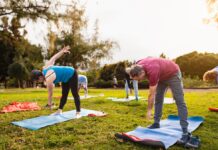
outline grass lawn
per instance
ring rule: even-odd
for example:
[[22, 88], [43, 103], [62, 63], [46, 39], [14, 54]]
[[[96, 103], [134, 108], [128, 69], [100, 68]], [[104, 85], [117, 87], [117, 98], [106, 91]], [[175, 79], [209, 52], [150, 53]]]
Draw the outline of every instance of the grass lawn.
[[[139, 126], [147, 126], [153, 122], [151, 121], [146, 121], [145, 117], [147, 104], [146, 101], [121, 103], [113, 102], [105, 98], [111, 96], [124, 97], [124, 90], [102, 89], [90, 89], [88, 94], [92, 95], [104, 93], [105, 97], [98, 97], [85, 100], [81, 100], [81, 104], [82, 108], [92, 109], [106, 112], [110, 115], [106, 117], [93, 118], [89, 117], [84, 117], [80, 119], [69, 121], [46, 127], [36, 131], [32, 131], [9, 124], [11, 122], [53, 113], [49, 110], [34, 111], [0, 114], [0, 149], [48, 149], [101, 149], [105, 150], [110, 149], [122, 150], [125, 149], [153, 149], [153, 148], [131, 143], [132, 142], [120, 143], [113, 139], [116, 132], [124, 132], [132, 130]], [[218, 113], [209, 112], [207, 107], [211, 106], [218, 107], [218, 90], [202, 90], [200, 91], [185, 91], [185, 98], [188, 106], [189, 116], [199, 115], [205, 117], [205, 122], [192, 134], [200, 136], [202, 142], [201, 149], [204, 150], [218, 150]], [[47, 93], [45, 89], [27, 89], [23, 90], [19, 89], [12, 89], [8, 90], [0, 90], [0, 108], [1, 108], [11, 102], [16, 101], [36, 101], [40, 106], [44, 106], [47, 101]], [[170, 114], [177, 114], [177, 110], [175, 104], [164, 106], [163, 118], [166, 118]], [[68, 100], [66, 105], [64, 111], [70, 110], [75, 108], [74, 104], [72, 100]], [[61, 89], [55, 89], [54, 96], [60, 96]], [[170, 150], [179, 150], [184, 148], [177, 146], [172, 146]], [[147, 96], [147, 91], [141, 89], [140, 94], [142, 96]], [[59, 104], [59, 99], [54, 99], [55, 104]]]

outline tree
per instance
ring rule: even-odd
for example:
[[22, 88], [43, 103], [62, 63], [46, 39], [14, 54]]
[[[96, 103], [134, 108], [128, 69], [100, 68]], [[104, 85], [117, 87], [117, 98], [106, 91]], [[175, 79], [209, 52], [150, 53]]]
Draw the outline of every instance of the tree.
[[25, 79], [27, 79], [28, 75], [28, 71], [27, 69], [23, 64], [19, 63], [14, 63], [10, 65], [9, 64], [8, 72], [9, 76], [13, 77], [17, 80], [18, 84], [19, 89], [21, 86], [22, 81]]
[[16, 18], [22, 19], [22, 18], [26, 19], [30, 19], [35, 21], [38, 19], [53, 20], [57, 20], [57, 17], [60, 17], [60, 13], [54, 10], [56, 10], [61, 5], [59, 1], [57, 0], [44, 0], [40, 1], [30, 0], [9, 0], [7, 1], [1, 1], [0, 4], [0, 17], [10, 15]]
[[166, 58], [166, 55], [163, 53], [161, 53], [160, 58]]
[[218, 65], [218, 54], [210, 53], [199, 53], [195, 51], [188, 54], [186, 54], [177, 58], [176, 59], [176, 63], [179, 65], [182, 72], [185, 76], [189, 76], [193, 78], [196, 77], [200, 78], [201, 79], [203, 75], [206, 71], [211, 69]]
[[[84, 65], [88, 67], [92, 65], [92, 67], [95, 67], [99, 65], [99, 61], [103, 58], [112, 56], [111, 55], [111, 50], [118, 47], [118, 45], [116, 42], [108, 40], [100, 40], [98, 36], [98, 29], [97, 20], [95, 26], [95, 31], [94, 35], [91, 36], [91, 38], [86, 38], [89, 36], [83, 34], [87, 29], [87, 19], [85, 15], [85, 8], [81, 7], [76, 4], [74, 4], [74, 6], [72, 10], [68, 12], [69, 16], [65, 19], [67, 20], [66, 25], [68, 24], [70, 26], [70, 30], [69, 32], [63, 31], [61, 36], [58, 37], [56, 41], [56, 47], [60, 47], [60, 45], [68, 45], [72, 48], [70, 50], [71, 54], [70, 55], [66, 55], [63, 59], [60, 59], [56, 62], [62, 65], [71, 65], [75, 67], [76, 68], [80, 66]], [[50, 50], [48, 54], [49, 57], [55, 53], [57, 53], [57, 50], [52, 51]]]
[[[18, 19], [13, 17], [10, 21], [7, 17], [2, 17], [1, 22], [2, 20], [2, 28], [0, 31], [0, 53], [1, 51], [0, 60], [0, 80], [5, 82], [5, 86], [6, 88], [7, 78], [8, 76], [9, 65], [15, 63], [22, 64], [22, 66], [30, 72], [34, 67], [39, 67], [43, 60], [42, 53], [41, 55], [42, 49], [41, 47], [30, 44], [24, 37], [26, 32], [21, 33], [20, 30], [22, 27]], [[19, 83], [20, 85], [20, 80], [24, 79], [19, 77], [21, 76], [16, 76], [17, 79], [20, 78]], [[12, 72], [11, 69], [9, 72]]]
[[122, 61], [117, 63], [111, 64], [107, 64], [103, 66], [100, 70], [100, 74], [99, 79], [101, 79], [105, 81], [107, 81], [112, 80], [113, 76], [116, 76], [118, 80], [123, 80], [125, 77], [125, 68], [131, 66], [132, 63], [127, 61]]
[[207, 0], [207, 6], [209, 14], [209, 17], [206, 19], [204, 19], [205, 23], [213, 22], [218, 23], [218, 0]]

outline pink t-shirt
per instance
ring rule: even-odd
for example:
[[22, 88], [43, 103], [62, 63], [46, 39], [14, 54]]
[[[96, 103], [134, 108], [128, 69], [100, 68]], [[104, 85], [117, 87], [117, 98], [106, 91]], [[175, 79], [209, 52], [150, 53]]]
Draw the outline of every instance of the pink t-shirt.
[[139, 60], [137, 63], [137, 64], [142, 66], [144, 70], [149, 81], [149, 85], [152, 86], [156, 85], [159, 81], [163, 81], [168, 79], [172, 77], [174, 75], [179, 71], [179, 66], [175, 63], [173, 61], [161, 58], [144, 58], [146, 59]]

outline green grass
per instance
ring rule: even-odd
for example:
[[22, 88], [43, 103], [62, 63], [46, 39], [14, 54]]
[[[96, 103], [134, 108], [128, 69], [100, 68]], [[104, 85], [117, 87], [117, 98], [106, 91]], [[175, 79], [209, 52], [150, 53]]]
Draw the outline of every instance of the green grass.
[[[99, 97], [81, 101], [82, 108], [92, 109], [107, 112], [109, 116], [101, 118], [84, 117], [80, 119], [69, 121], [46, 127], [36, 131], [32, 131], [12, 125], [10, 122], [50, 114], [50, 110], [33, 111], [2, 114], [0, 114], [0, 149], [45, 149], [104, 149], [115, 149], [120, 150], [125, 149], [153, 149], [153, 148], [131, 143], [132, 142], [120, 143], [113, 139], [116, 132], [126, 132], [134, 129], [138, 126], [146, 126], [152, 123], [152, 120], [147, 122], [145, 118], [147, 102], [146, 101], [121, 103], [115, 103], [105, 98], [111, 96], [124, 97], [124, 90], [102, 89], [89, 89], [89, 95], [104, 93], [106, 97]], [[185, 92], [185, 98], [188, 106], [189, 116], [199, 115], [205, 117], [205, 122], [192, 134], [197, 135], [201, 138], [202, 143], [201, 150], [218, 150], [218, 113], [209, 112], [207, 107], [211, 106], [218, 107], [218, 91], [210, 91], [206, 90], [204, 91], [191, 91]], [[10, 90], [0, 90], [0, 108], [1, 108], [11, 102], [16, 101], [36, 101], [40, 106], [44, 106], [47, 101], [47, 93], [45, 89], [24, 89], [26, 90], [18, 89], [12, 89]], [[166, 118], [170, 114], [177, 114], [176, 104], [164, 106], [163, 118]], [[66, 105], [64, 111], [70, 110], [75, 108], [74, 104], [72, 100], [68, 100]], [[175, 145], [170, 148], [172, 150], [182, 150], [183, 148]], [[55, 89], [54, 96], [60, 96], [61, 89]], [[142, 96], [147, 96], [147, 91], [141, 89], [140, 94]], [[55, 104], [59, 104], [59, 99], [54, 99]]]

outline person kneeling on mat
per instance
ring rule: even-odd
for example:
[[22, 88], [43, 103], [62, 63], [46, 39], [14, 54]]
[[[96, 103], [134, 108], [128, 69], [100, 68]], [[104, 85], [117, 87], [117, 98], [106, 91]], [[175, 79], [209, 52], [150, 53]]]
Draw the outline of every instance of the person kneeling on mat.
[[48, 104], [47, 104], [51, 109], [52, 105], [52, 99], [54, 84], [61, 82], [62, 90], [62, 94], [58, 111], [53, 114], [61, 114], [64, 106], [66, 104], [69, 91], [71, 88], [72, 95], [73, 95], [76, 107], [76, 118], [80, 118], [80, 97], [78, 93], [78, 76], [77, 72], [73, 67], [65, 66], [56, 66], [54, 65], [56, 60], [66, 53], [70, 53], [69, 49], [71, 48], [68, 46], [66, 47], [65, 47], [52, 57], [46, 64], [43, 68], [43, 71], [36, 70], [32, 71], [32, 76], [40, 82], [45, 82], [46, 86], [47, 84], [48, 92]]
[[82, 86], [83, 90], [84, 88], [85, 95], [85, 99], [88, 95], [88, 81], [86, 76], [84, 75], [79, 75], [78, 78], [78, 92]]
[[181, 144], [185, 144], [189, 140], [191, 135], [188, 131], [188, 127], [187, 116], [188, 114], [186, 104], [184, 100], [184, 95], [183, 91], [182, 78], [179, 66], [172, 61], [170, 60], [159, 58], [144, 58], [146, 59], [139, 60], [136, 64], [132, 66], [129, 74], [130, 74], [131, 78], [138, 81], [142, 80], [146, 77], [148, 78], [149, 82], [148, 108], [147, 113], [147, 119], [151, 119], [152, 115], [152, 110], [155, 100], [155, 107], [154, 122], [149, 128], [153, 129], [156, 128], [160, 128], [160, 124], [159, 124], [162, 114], [162, 110], [165, 92], [168, 86], [172, 89], [172, 91], [178, 110], [178, 114], [180, 118], [180, 123], [183, 133], [182, 137], [181, 138], [178, 142]]

